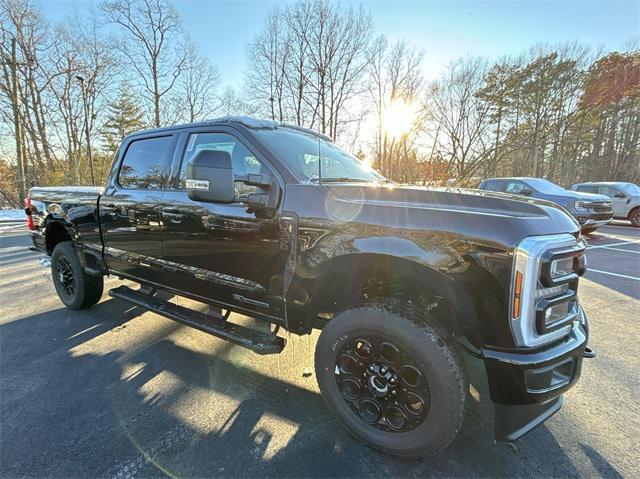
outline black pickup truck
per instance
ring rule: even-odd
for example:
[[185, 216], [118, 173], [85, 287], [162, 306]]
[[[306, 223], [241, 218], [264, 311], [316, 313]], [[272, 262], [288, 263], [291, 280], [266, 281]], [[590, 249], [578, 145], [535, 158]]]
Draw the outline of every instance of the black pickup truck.
[[[303, 128], [241, 117], [228, 118], [134, 133], [120, 145], [105, 188], [32, 188], [26, 206], [34, 248], [51, 255], [53, 282], [62, 302], [71, 309], [90, 307], [101, 299], [104, 275], [112, 275], [141, 284], [139, 289], [117, 286], [109, 294], [262, 354], [280, 353], [286, 344], [278, 334], [280, 328], [302, 336], [321, 329], [315, 353], [315, 369], [319, 388], [328, 406], [353, 434], [375, 448], [392, 454], [414, 456], [438, 452], [453, 441], [462, 424], [471, 384], [495, 404], [495, 432], [497, 440], [514, 441], [561, 409], [563, 394], [579, 379], [583, 358], [594, 355], [587, 347], [588, 324], [577, 297], [579, 278], [586, 269], [585, 248], [577, 221], [551, 202], [476, 190], [438, 189], [397, 186], [336, 146], [328, 137]], [[165, 300], [168, 292], [212, 305], [207, 314]], [[251, 316], [265, 327], [251, 328], [235, 324], [222, 310]]]

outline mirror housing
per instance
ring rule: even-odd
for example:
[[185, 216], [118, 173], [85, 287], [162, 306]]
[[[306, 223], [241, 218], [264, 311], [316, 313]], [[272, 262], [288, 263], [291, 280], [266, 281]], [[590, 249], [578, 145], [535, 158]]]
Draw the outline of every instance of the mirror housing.
[[234, 176], [232, 166], [231, 156], [228, 152], [212, 150], [201, 150], [189, 161], [186, 171], [186, 184], [187, 194], [190, 199], [194, 201], [229, 204], [235, 202], [235, 191]]
[[526, 196], [528, 196], [532, 195], [533, 192], [531, 188], [526, 187], [522, 189], [519, 194]]
[[615, 198], [626, 198], [626, 195], [623, 193], [619, 191], [616, 191], [616, 193], [614, 195]]

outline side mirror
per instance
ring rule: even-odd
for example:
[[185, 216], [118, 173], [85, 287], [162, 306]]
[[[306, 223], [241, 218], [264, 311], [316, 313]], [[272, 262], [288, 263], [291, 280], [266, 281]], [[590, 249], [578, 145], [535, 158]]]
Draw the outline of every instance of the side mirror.
[[528, 196], [532, 195], [533, 192], [531, 188], [525, 187], [520, 192], [521, 195]]
[[614, 195], [615, 198], [626, 198], [626, 195], [623, 193], [619, 191], [616, 191], [616, 193]]
[[187, 165], [186, 174], [186, 184], [187, 194], [190, 199], [196, 201], [216, 203], [233, 203], [235, 199], [235, 191], [234, 176], [232, 166], [231, 156], [228, 152], [211, 150], [200, 150]]

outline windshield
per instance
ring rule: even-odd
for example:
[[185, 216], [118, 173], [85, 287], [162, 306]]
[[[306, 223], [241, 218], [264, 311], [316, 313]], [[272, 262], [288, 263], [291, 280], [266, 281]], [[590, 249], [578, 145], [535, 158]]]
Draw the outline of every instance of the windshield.
[[532, 179], [527, 179], [526, 182], [533, 188], [540, 192], [545, 194], [556, 195], [562, 195], [566, 194], [566, 190], [555, 184], [547, 180], [538, 178], [534, 178]]
[[632, 196], [636, 196], [640, 195], [640, 188], [638, 185], [631, 183], [622, 183], [618, 185], [624, 190], [624, 192]]
[[[356, 158], [341, 149], [332, 143], [310, 134], [281, 127], [275, 130], [267, 129], [256, 131], [257, 136], [283, 161], [290, 167], [301, 180], [311, 182], [318, 181], [320, 169], [321, 171], [322, 181], [351, 181], [374, 182], [386, 181], [385, 178]], [[321, 157], [321, 165], [317, 164]]]

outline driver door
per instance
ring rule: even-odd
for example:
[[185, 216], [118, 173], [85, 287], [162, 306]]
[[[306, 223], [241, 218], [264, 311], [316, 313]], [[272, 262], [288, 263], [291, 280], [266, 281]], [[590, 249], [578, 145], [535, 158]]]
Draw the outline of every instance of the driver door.
[[625, 217], [628, 198], [624, 193], [616, 188], [609, 186], [599, 186], [599, 193], [607, 196], [611, 199], [613, 212], [614, 217]]
[[[186, 133], [181, 140], [179, 164], [173, 187], [163, 195], [160, 211], [163, 227], [161, 238], [163, 259], [166, 269], [175, 273], [170, 276], [171, 287], [223, 305], [232, 305], [239, 309], [279, 318], [283, 315], [280, 291], [286, 253], [280, 248], [278, 215], [272, 218], [264, 218], [251, 211], [242, 203], [220, 204], [189, 200], [186, 190], [186, 166], [190, 159], [202, 149], [227, 151], [231, 156], [234, 176], [256, 173], [271, 173], [268, 168], [248, 146], [230, 131], [220, 129]], [[236, 181], [236, 196], [246, 194], [254, 188]]]

